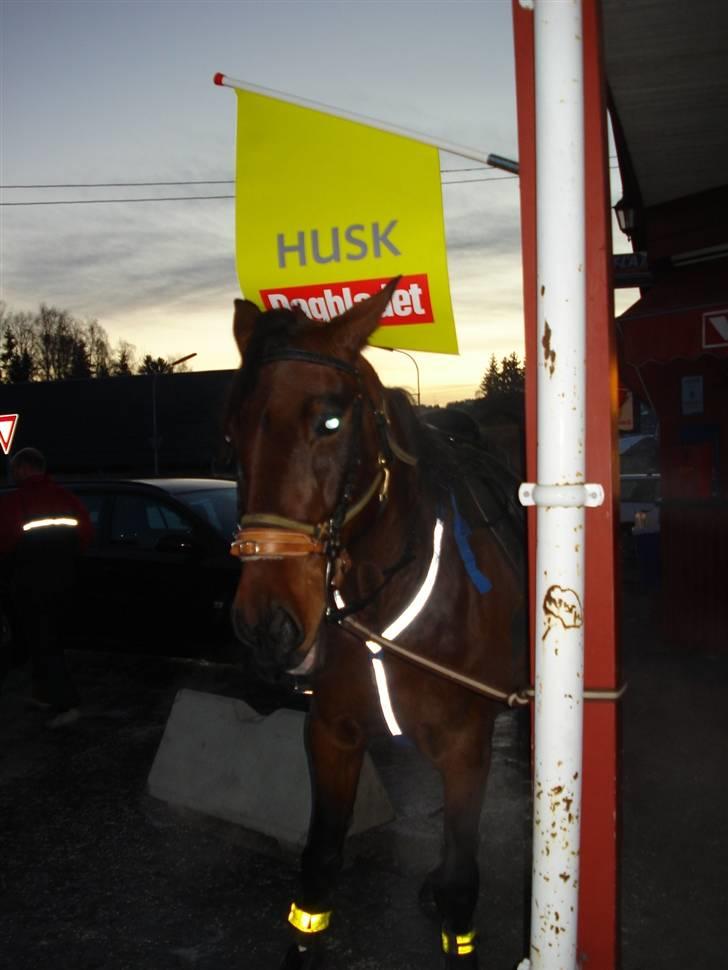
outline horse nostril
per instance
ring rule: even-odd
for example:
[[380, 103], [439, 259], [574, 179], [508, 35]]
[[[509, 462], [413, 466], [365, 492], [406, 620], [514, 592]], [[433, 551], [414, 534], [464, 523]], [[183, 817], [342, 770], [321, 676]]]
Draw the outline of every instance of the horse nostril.
[[275, 680], [281, 672], [296, 664], [295, 654], [304, 639], [304, 634], [295, 618], [283, 607], [273, 604], [266, 614], [253, 624], [248, 623], [240, 610], [233, 608], [232, 617], [234, 630], [238, 639], [249, 652], [259, 673], [266, 679]]
[[279, 606], [273, 606], [267, 618], [267, 636], [273, 647], [278, 658], [283, 662], [296, 650], [303, 640], [303, 633], [296, 621], [287, 610]]
[[233, 630], [238, 640], [247, 647], [251, 648], [256, 645], [256, 640], [255, 629], [248, 625], [244, 620], [241, 611], [234, 606], [231, 611], [231, 615]]

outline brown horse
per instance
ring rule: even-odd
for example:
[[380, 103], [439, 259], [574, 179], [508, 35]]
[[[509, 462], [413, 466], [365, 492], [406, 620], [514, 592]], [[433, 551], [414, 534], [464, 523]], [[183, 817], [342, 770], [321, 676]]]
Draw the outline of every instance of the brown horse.
[[444, 844], [441, 862], [427, 882], [442, 923], [442, 945], [446, 967], [477, 968], [472, 920], [479, 884], [477, 863], [478, 825], [490, 759], [490, 741], [498, 703], [388, 654], [376, 655], [377, 645], [347, 631], [344, 616], [441, 664], [507, 689], [512, 686], [510, 622], [520, 598], [520, 586], [494, 529], [468, 530], [455, 499], [461, 477], [441, 446], [431, 444], [437, 433], [423, 428], [405, 392], [385, 389], [361, 352], [380, 319], [397, 284], [395, 279], [374, 297], [359, 303], [325, 326], [309, 321], [300, 310], [261, 311], [249, 301], [236, 300], [233, 331], [243, 360], [231, 393], [227, 427], [238, 459], [241, 526], [232, 550], [244, 563], [232, 612], [238, 636], [251, 651], [260, 670], [273, 679], [284, 673], [310, 678], [313, 694], [307, 726], [313, 795], [313, 811], [299, 889], [289, 915], [295, 937], [281, 965], [288, 970], [318, 966], [367, 741], [376, 733], [401, 731], [440, 770], [444, 790]]

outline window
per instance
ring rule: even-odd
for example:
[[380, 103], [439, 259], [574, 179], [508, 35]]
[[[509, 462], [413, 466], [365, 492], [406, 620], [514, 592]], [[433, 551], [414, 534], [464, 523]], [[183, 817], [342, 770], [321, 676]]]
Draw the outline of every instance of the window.
[[113, 509], [111, 525], [111, 543], [131, 545], [144, 549], [155, 549], [160, 539], [171, 534], [181, 538], [192, 534], [192, 527], [173, 508], [161, 502], [153, 496], [124, 494], [116, 496]]
[[92, 541], [92, 545], [96, 545], [99, 541], [103, 511], [106, 499], [105, 493], [87, 493], [77, 493], [77, 497], [81, 500], [87, 510], [94, 529], [94, 536]]
[[237, 495], [235, 485], [229, 487], [197, 491], [179, 494], [178, 498], [186, 505], [205, 520], [222, 535], [228, 540], [234, 533], [238, 516], [237, 507]]
[[104, 495], [95, 493], [87, 493], [78, 496], [85, 506], [89, 514], [92, 523], [95, 528], [99, 528], [104, 500]]

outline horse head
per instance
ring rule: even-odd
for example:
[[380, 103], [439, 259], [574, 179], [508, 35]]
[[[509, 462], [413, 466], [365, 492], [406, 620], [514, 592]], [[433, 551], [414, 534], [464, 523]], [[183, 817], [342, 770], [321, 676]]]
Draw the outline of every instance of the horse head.
[[244, 562], [233, 606], [233, 622], [238, 637], [252, 652], [260, 674], [274, 681], [284, 674], [309, 675], [321, 661], [322, 646], [319, 635], [333, 578], [347, 568], [346, 544], [349, 533], [366, 519], [386, 491], [388, 471], [382, 456], [383, 390], [373, 369], [360, 352], [377, 326], [397, 284], [396, 278], [371, 298], [358, 303], [325, 325], [310, 321], [301, 310], [261, 310], [249, 301], [236, 299], [233, 330], [242, 361], [230, 396], [227, 429], [236, 453], [239, 472], [240, 527], [231, 551]]

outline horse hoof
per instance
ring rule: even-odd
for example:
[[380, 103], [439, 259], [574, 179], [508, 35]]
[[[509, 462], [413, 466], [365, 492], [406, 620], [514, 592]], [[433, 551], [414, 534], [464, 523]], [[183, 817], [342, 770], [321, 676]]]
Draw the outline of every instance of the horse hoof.
[[323, 959], [319, 948], [308, 948], [301, 950], [298, 945], [294, 943], [289, 947], [279, 970], [319, 970], [323, 965]]
[[436, 905], [434, 891], [434, 878], [431, 872], [425, 878], [420, 888], [418, 895], [418, 902], [423, 915], [428, 919], [434, 921], [440, 921], [441, 917]]

